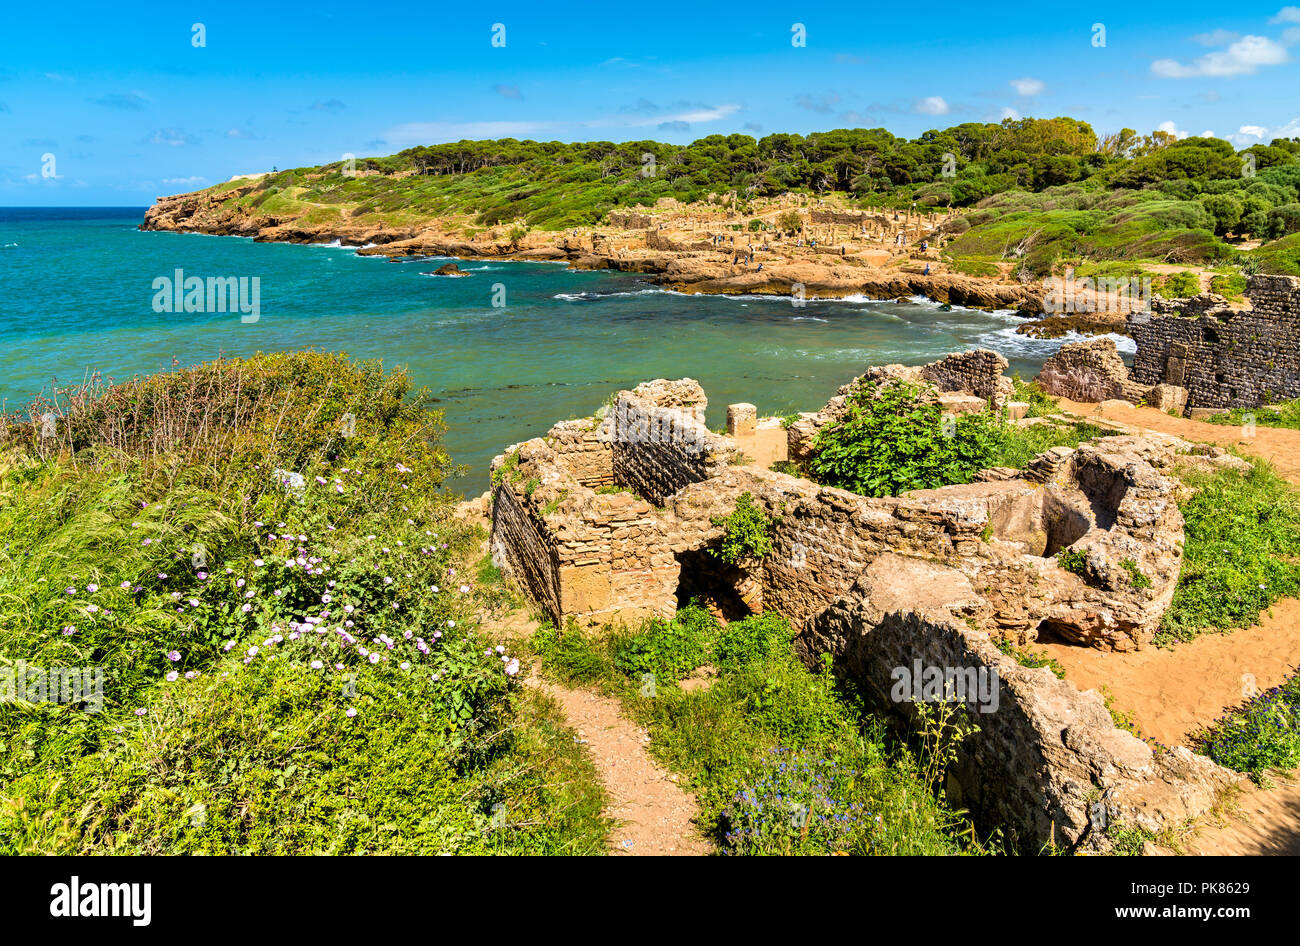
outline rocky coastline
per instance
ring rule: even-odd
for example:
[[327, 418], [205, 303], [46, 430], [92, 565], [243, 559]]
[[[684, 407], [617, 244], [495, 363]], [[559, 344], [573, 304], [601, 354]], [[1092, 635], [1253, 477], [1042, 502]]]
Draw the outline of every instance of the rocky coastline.
[[777, 253], [766, 254], [759, 269], [735, 265], [728, 253], [687, 246], [663, 246], [667, 241], [647, 239], [644, 229], [598, 228], [597, 232], [531, 230], [518, 239], [467, 236], [434, 226], [321, 223], [249, 212], [247, 208], [230, 202], [239, 190], [215, 194], [207, 190], [160, 197], [146, 213], [140, 230], [239, 236], [257, 241], [314, 244], [335, 242], [357, 248], [358, 255], [398, 258], [438, 257], [567, 262], [572, 269], [642, 273], [650, 283], [684, 293], [772, 295], [808, 299], [860, 296], [879, 300], [922, 296], [940, 303], [989, 310], [1014, 310], [1032, 318], [1043, 311], [1042, 287], [985, 277], [946, 273], [909, 272], [897, 267], [881, 268], [828, 255], [829, 262]]

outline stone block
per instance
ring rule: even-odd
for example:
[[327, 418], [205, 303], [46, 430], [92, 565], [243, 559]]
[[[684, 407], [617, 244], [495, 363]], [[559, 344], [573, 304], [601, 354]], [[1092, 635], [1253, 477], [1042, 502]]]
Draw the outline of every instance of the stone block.
[[757, 426], [757, 411], [756, 406], [750, 403], [742, 402], [728, 405], [727, 410], [727, 433], [732, 436], [752, 434]]

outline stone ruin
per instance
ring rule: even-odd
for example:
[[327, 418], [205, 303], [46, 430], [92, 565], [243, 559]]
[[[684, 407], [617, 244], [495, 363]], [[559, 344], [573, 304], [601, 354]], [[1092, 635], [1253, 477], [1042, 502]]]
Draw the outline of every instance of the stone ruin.
[[[1024, 843], [1105, 848], [1097, 812], [1155, 832], [1206, 811], [1233, 775], [1185, 748], [1155, 749], [1114, 725], [1101, 697], [1008, 657], [994, 642], [1023, 643], [1043, 635], [1102, 650], [1127, 651], [1148, 645], [1173, 594], [1182, 558], [1183, 522], [1175, 500], [1179, 484], [1170, 474], [1176, 462], [1205, 466], [1241, 463], [1217, 448], [1198, 447], [1170, 437], [1117, 435], [1041, 454], [1024, 470], [988, 470], [971, 483], [872, 499], [753, 464], [740, 443], [755, 422], [750, 404], [729, 412], [729, 433], [714, 433], [705, 426], [707, 399], [697, 382], [655, 380], [618, 393], [611, 406], [591, 418], [561, 422], [543, 436], [515, 445], [493, 461], [492, 557], [555, 623], [602, 624], [672, 617], [678, 607], [698, 598], [727, 620], [771, 610], [792, 622], [799, 651], [811, 665], [823, 652], [885, 712], [904, 721], [914, 707], [889, 699], [890, 670], [913, 663], [994, 671], [1001, 682], [1002, 708], [975, 720], [982, 730], [965, 744], [950, 774], [949, 795], [989, 824], [1003, 824]], [[789, 456], [806, 455], [815, 429], [837, 417], [850, 390], [865, 380], [893, 377], [929, 379], [948, 389], [935, 393], [1008, 406], [1011, 385], [1000, 374], [1007, 363], [991, 352], [967, 352], [921, 368], [875, 368], [786, 430]], [[727, 565], [710, 553], [723, 536], [721, 522], [745, 492], [771, 517], [773, 551], [761, 561]]]
[[1065, 345], [1045, 363], [1037, 380], [1047, 393], [1090, 403], [1110, 399], [1141, 400], [1161, 410], [1253, 408], [1276, 401], [1300, 397], [1300, 278], [1288, 276], [1251, 276], [1246, 287], [1247, 306], [1235, 307], [1221, 296], [1206, 294], [1186, 299], [1152, 300], [1151, 313], [1133, 312], [1127, 317], [1127, 330], [1138, 346], [1130, 372], [1110, 339], [1102, 338]]

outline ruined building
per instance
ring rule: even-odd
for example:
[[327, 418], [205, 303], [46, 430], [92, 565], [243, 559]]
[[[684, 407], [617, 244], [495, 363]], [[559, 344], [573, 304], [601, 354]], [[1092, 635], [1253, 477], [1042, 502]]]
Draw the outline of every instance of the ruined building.
[[[914, 709], [890, 700], [890, 668], [922, 662], [992, 671], [1002, 683], [1002, 706], [977, 720], [982, 732], [965, 744], [950, 777], [949, 795], [992, 823], [1007, 825], [1023, 842], [1105, 847], [1096, 812], [1156, 831], [1206, 810], [1231, 774], [1182, 747], [1158, 751], [1115, 727], [1100, 697], [1008, 657], [994, 641], [1025, 642], [1042, 634], [1105, 650], [1132, 650], [1148, 643], [1174, 591], [1182, 556], [1183, 525], [1170, 472], [1175, 462], [1232, 463], [1234, 458], [1168, 438], [1117, 436], [1041, 454], [1025, 471], [988, 470], [975, 482], [876, 500], [765, 468], [769, 461], [807, 454], [817, 430], [837, 419], [851, 384], [820, 411], [802, 415], [784, 431], [774, 419], [758, 420], [751, 405], [732, 405], [726, 435], [707, 430], [705, 394], [693, 379], [651, 381], [619, 394], [610, 408], [591, 418], [557, 424], [547, 435], [515, 445], [493, 462], [492, 558], [555, 623], [634, 623], [648, 617], [670, 618], [678, 607], [699, 598], [728, 619], [768, 610], [787, 618], [798, 632], [797, 647], [811, 664], [824, 652], [888, 714], [905, 719]], [[1017, 416], [1001, 356], [977, 350], [919, 368], [886, 365], [866, 377], [928, 380], [951, 410], [1004, 403]], [[711, 553], [723, 535], [722, 521], [746, 492], [770, 519], [773, 550], [761, 561], [727, 564]]]
[[1289, 276], [1256, 276], [1249, 277], [1246, 293], [1249, 307], [1235, 308], [1220, 296], [1204, 295], [1184, 300], [1154, 300], [1152, 315], [1137, 313], [1128, 317], [1128, 331], [1138, 344], [1130, 377], [1140, 385], [1164, 384], [1187, 389], [1189, 407], [1253, 407], [1284, 399], [1300, 398], [1300, 278]]

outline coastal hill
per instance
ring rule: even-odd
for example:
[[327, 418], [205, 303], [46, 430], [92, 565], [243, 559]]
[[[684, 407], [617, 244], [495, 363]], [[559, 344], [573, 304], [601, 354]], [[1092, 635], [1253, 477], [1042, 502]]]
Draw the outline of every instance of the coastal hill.
[[965, 124], [903, 140], [882, 129], [846, 129], [806, 135], [710, 136], [681, 147], [652, 141], [563, 143], [500, 139], [416, 147], [391, 155], [238, 177], [200, 191], [158, 199], [142, 228], [240, 235], [288, 242], [342, 242], [374, 256], [445, 255], [568, 260], [573, 266], [638, 272], [683, 291], [754, 292], [887, 297], [916, 294], [967, 305], [1040, 310], [1046, 276], [1152, 278], [1164, 296], [1192, 295], [1200, 288], [1239, 298], [1246, 273], [1300, 274], [1300, 139], [1279, 139], [1238, 152], [1228, 140], [1123, 131], [1103, 138], [1077, 119], [1025, 119]]

